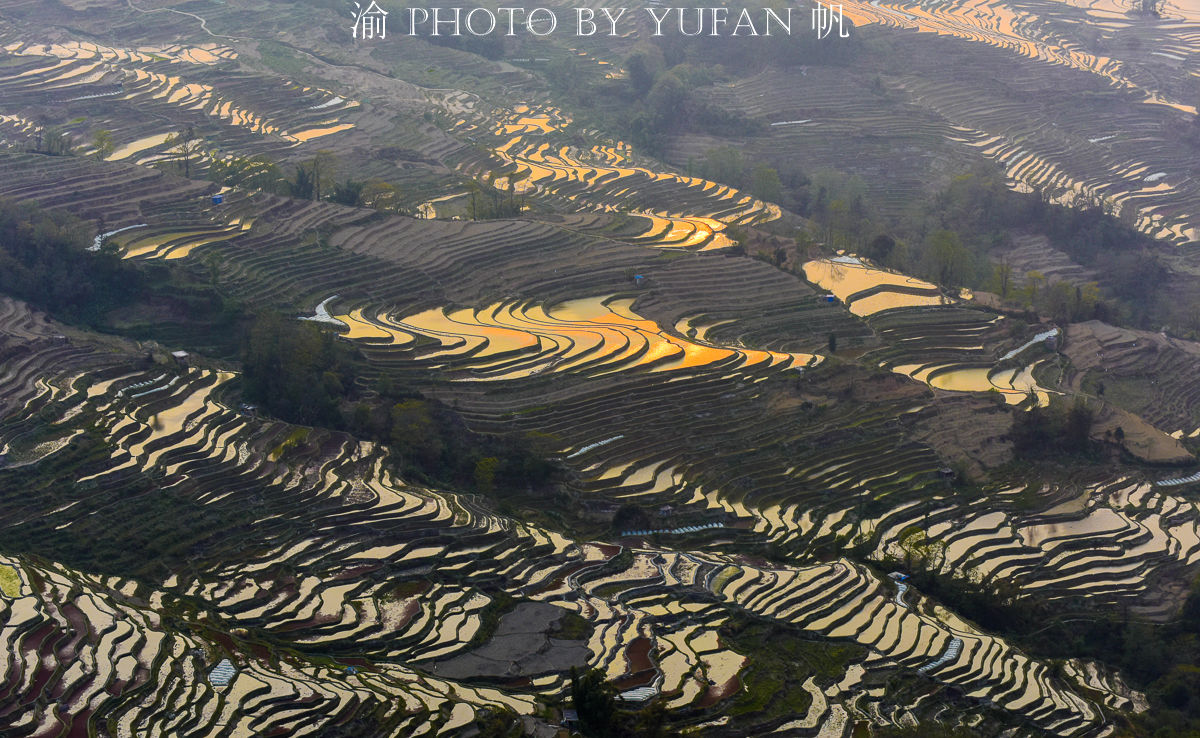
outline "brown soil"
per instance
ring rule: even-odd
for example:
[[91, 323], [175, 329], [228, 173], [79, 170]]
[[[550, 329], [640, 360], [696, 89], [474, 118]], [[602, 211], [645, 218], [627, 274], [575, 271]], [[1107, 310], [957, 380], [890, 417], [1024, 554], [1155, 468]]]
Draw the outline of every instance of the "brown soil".
[[739, 675], [735, 675], [722, 685], [710, 686], [697, 704], [699, 708], [707, 708], [737, 693], [741, 687]]
[[632, 642], [628, 647], [627, 652], [631, 666], [631, 673], [636, 673], [644, 670], [653, 669], [654, 665], [649, 657], [653, 644], [648, 638], [643, 637], [639, 637]]
[[913, 426], [911, 436], [914, 440], [928, 444], [947, 464], [964, 466], [968, 477], [977, 477], [987, 469], [1005, 464], [1012, 459], [1012, 443], [1007, 438], [1012, 426], [1012, 415], [999, 406], [992, 398], [967, 395], [938, 397], [928, 410], [922, 412]]
[[1182, 465], [1194, 463], [1196, 459], [1187, 450], [1180, 441], [1155, 428], [1137, 415], [1106, 403], [1097, 414], [1092, 431], [1092, 437], [1098, 440], [1106, 439], [1108, 433], [1114, 433], [1119, 426], [1124, 432], [1123, 449], [1138, 460], [1149, 464]]

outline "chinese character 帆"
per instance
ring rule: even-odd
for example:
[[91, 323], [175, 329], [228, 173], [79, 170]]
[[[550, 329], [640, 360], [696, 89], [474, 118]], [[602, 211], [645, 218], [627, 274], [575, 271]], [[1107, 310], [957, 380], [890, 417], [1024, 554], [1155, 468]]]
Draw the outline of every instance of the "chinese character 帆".
[[822, 39], [828, 36], [836, 25], [839, 38], [848, 38], [849, 35], [843, 24], [843, 5], [839, 4], [827, 6], [818, 1], [816, 5], [812, 10], [812, 30], [816, 31], [818, 39]]
[[354, 13], [355, 21], [352, 31], [354, 39], [372, 39], [376, 37], [384, 39], [386, 35], [386, 17], [388, 13], [378, 6], [374, 0], [364, 11], [359, 3], [355, 1], [355, 9]]

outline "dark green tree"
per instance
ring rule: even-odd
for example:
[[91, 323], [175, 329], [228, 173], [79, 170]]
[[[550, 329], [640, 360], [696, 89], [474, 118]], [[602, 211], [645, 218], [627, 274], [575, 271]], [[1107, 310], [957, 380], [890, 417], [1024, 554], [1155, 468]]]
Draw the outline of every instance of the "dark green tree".
[[582, 732], [590, 738], [624, 738], [625, 734], [617, 707], [615, 690], [598, 670], [592, 669], [580, 674], [576, 668], [571, 668], [571, 698], [579, 717]]

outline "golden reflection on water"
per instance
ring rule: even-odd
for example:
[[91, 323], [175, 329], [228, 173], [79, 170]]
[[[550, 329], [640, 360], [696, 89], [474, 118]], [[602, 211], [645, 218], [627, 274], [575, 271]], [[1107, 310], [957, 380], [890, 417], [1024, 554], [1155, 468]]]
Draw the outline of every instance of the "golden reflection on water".
[[[834, 259], [818, 259], [806, 263], [803, 267], [806, 278], [827, 290], [844, 303], [849, 302], [849, 309], [854, 315], [869, 316], [887, 309], [947, 304], [947, 300], [934, 284], [902, 274], [887, 271], [872, 266], [853, 257], [838, 257]], [[897, 287], [922, 292], [918, 294], [886, 290], [859, 298], [853, 297], [863, 292], [882, 287]]]
[[[698, 196], [703, 211], [680, 213], [632, 213], [650, 218], [650, 229], [637, 241], [655, 247], [718, 249], [736, 245], [721, 232], [730, 224], [749, 221], [762, 222], [778, 219], [783, 215], [778, 206], [758, 200], [725, 186], [695, 177], [651, 170], [630, 164], [631, 151], [627, 144], [595, 145], [585, 150], [544, 140], [543, 136], [566, 128], [572, 121], [555, 108], [532, 109], [526, 105], [518, 105], [495, 126], [493, 133], [504, 140], [492, 150], [508, 167], [508, 173], [490, 179], [491, 186], [520, 195], [535, 191], [556, 192], [575, 184], [562, 195], [574, 203], [605, 212], [615, 212], [619, 209], [613, 202], [629, 200], [639, 187], [662, 181], [673, 181], [682, 185], [691, 196]], [[460, 118], [458, 129], [475, 130], [474, 125]], [[587, 202], [593, 189], [603, 202]], [[619, 188], [626, 179], [630, 184]]]
[[1033, 376], [1035, 364], [1018, 369], [999, 369], [992, 367], [955, 367], [948, 365], [905, 364], [891, 367], [892, 371], [905, 375], [939, 389], [950, 391], [983, 393], [994, 391], [1000, 393], [1007, 404], [1016, 405], [1026, 401], [1032, 394], [1038, 405], [1044, 407], [1049, 404], [1051, 392], [1037, 384]]
[[474, 371], [480, 379], [509, 379], [531, 376], [546, 371], [562, 372], [579, 370], [597, 374], [641, 368], [653, 372], [696, 369], [718, 364], [791, 368], [816, 363], [821, 358], [810, 354], [779, 352], [712, 345], [667, 332], [659, 324], [638, 314], [633, 307], [634, 299], [598, 296], [568, 300], [549, 307], [530, 303], [495, 303], [482, 309], [430, 309], [398, 319], [382, 313], [369, 321], [360, 309], [338, 317], [350, 326], [347, 339], [415, 345], [419, 337], [424, 343], [416, 358], [436, 363], [451, 362], [454, 368]]

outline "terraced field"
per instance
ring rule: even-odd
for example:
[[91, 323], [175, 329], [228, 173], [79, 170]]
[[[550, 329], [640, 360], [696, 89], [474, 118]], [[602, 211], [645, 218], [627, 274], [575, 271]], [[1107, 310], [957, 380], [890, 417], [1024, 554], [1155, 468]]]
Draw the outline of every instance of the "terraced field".
[[717, 366], [727, 370], [763, 367], [786, 369], [815, 365], [820, 356], [711, 346], [670, 335], [652, 321], [640, 317], [632, 309], [633, 299], [585, 298], [545, 308], [529, 305], [497, 304], [478, 311], [465, 310], [448, 313], [434, 308], [399, 320], [383, 314], [368, 320], [360, 309], [333, 319], [347, 326], [350, 339], [408, 349], [422, 342], [427, 348], [414, 357], [444, 371], [465, 371], [471, 380], [499, 380], [533, 376], [545, 372], [583, 372], [593, 377], [645, 367], [652, 372], [684, 371]]
[[[243, 156], [269, 152], [307, 142], [354, 128], [354, 122], [341, 122], [340, 117], [360, 106], [322, 90], [271, 81], [233, 72], [238, 52], [214, 42], [191, 48], [181, 46], [117, 48], [76, 41], [60, 44], [43, 44], [11, 39], [1, 49], [19, 64], [9, 67], [4, 86], [5, 109], [20, 110], [45, 104], [48, 95], [69, 113], [72, 108], [87, 112], [80, 133], [97, 130], [87, 118], [130, 120], [130, 125], [111, 130], [115, 146], [105, 157], [111, 160], [152, 161], [172, 155], [166, 139], [181, 129], [164, 128], [161, 119], [167, 111], [178, 111], [184, 115], [168, 113], [176, 125], [183, 118], [203, 129], [216, 128], [226, 151]], [[29, 38], [9, 30], [9, 38]], [[131, 120], [136, 112], [143, 120], [136, 123]], [[20, 128], [27, 136], [37, 129]], [[302, 110], [298, 115], [283, 110]]]
[[[518, 106], [511, 111], [492, 111], [481, 119], [482, 101], [459, 93], [436, 101], [450, 115], [467, 114], [456, 122], [454, 131], [473, 138], [487, 136], [495, 143], [488, 161], [465, 163], [468, 172], [486, 173], [489, 184], [499, 190], [561, 202], [572, 210], [628, 213], [637, 215], [641, 232], [629, 237], [635, 242], [659, 247], [707, 250], [725, 248], [734, 244], [721, 232], [729, 225], [750, 225], [779, 219], [779, 207], [715, 182], [634, 165], [632, 148], [623, 143], [597, 144], [586, 150], [568, 143], [567, 130], [571, 122], [558, 109]], [[506, 172], [503, 176], [494, 176], [493, 170]], [[669, 209], [662, 208], [664, 202], [673, 203]]]
[[[61, 565], [6, 558], [21, 578], [6, 594], [7, 692], [27, 696], [8, 704], [6, 718], [15, 729], [46, 725], [33, 696], [47, 694], [83, 725], [98, 711], [118, 732], [220, 724], [233, 734], [295, 728], [318, 711], [332, 721], [368, 714], [383, 705], [394, 730], [425, 723], [448, 734], [491, 705], [528, 712], [535, 697], [561, 689], [563, 673], [544, 660], [522, 667], [525, 690], [483, 688], [432, 677], [466, 653], [489, 601], [484, 582], [586, 617], [594, 634], [565, 655], [598, 666], [615, 679], [634, 670], [626, 654], [638, 639], [650, 638], [657, 676], [643, 679], [679, 707], [704, 697], [707, 678], [720, 686], [735, 677], [745, 659], [721, 647], [713, 635], [730, 608], [786, 622], [821, 636], [853, 639], [876, 653], [862, 667], [871, 670], [930, 664], [949, 681], [1028, 709], [1066, 735], [1095, 724], [1099, 714], [1005, 645], [958, 622], [895, 605], [886, 586], [849, 561], [803, 568], [764, 568], [715, 554], [686, 554], [659, 549], [586, 544], [488, 513], [475, 500], [405, 485], [382, 468], [379, 448], [304, 429], [301, 442], [316, 453], [289, 462], [280, 444], [301, 430], [240, 415], [222, 400], [233, 374], [206, 369], [146, 371], [120, 352], [97, 355], [82, 345], [55, 376], [0, 428], [7, 448], [39, 426], [36, 419], [54, 416], [53, 433], [105, 438], [103, 445], [59, 447], [36, 462], [71, 466], [81, 474], [53, 510], [33, 498], [8, 496], [8, 529], [64, 530], [79, 526], [98, 533], [112, 516], [132, 515], [130, 535], [173, 529], [175, 540], [131, 580], [83, 573]], [[157, 518], [152, 504], [133, 504], [129, 496], [191, 500], [203, 519], [224, 510], [244, 520], [248, 498], [259, 530], [252, 544], [196, 525], [199, 519]], [[23, 304], [8, 302], [5, 349], [46, 350], [47, 336]], [[171, 574], [149, 588], [143, 577], [183, 556], [190, 558], [189, 575]], [[221, 658], [229, 658], [237, 671], [228, 685], [206, 685], [205, 673]], [[815, 725], [846, 715], [824, 701], [805, 719]], [[39, 654], [48, 647], [75, 667], [48, 670]], [[256, 654], [286, 635], [289, 654], [268, 660]], [[421, 572], [420, 594], [399, 594], [397, 583]], [[180, 632], [177, 621], [199, 615], [207, 625]], [[14, 494], [22, 467], [0, 470]], [[967, 643], [949, 659], [939, 657], [955, 637]], [[78, 372], [102, 362], [90, 384]], [[844, 700], [851, 684], [824, 695]], [[4, 396], [25, 385], [7, 379]], [[454, 574], [471, 567], [467, 581]]]
[[[481, 688], [427, 676], [466, 651], [490, 598], [478, 588], [488, 581], [587, 618], [595, 630], [577, 655], [617, 678], [633, 670], [626, 654], [638, 639], [650, 638], [657, 664], [651, 684], [678, 708], [704, 696], [706, 679], [721, 685], [735, 677], [744, 659], [720, 646], [714, 631], [730, 608], [786, 622], [818, 635], [856, 640], [876, 653], [858, 672], [912, 665], [1026, 712], [1057, 732], [1075, 734], [1096, 724], [1100, 712], [1008, 647], [964, 623], [893, 602], [888, 587], [849, 561], [803, 568], [762, 568], [721, 557], [639, 547], [619, 566], [621, 547], [580, 543], [487, 513], [472, 500], [407, 486], [381, 469], [378, 450], [335, 436], [305, 439], [322, 450], [320, 466], [290, 464], [269, 449], [294, 430], [241, 417], [218, 399], [230, 375], [201, 370], [152, 377], [119, 364], [86, 389], [62, 377], [58, 399], [42, 397], [5, 423], [6, 440], [38, 414], [63, 413], [62, 431], [87, 423], [106, 429], [112, 445], [79, 468], [96, 472], [76, 480], [72, 503], [53, 511], [25, 503], [9, 519], [10, 528], [32, 523], [51, 530], [88, 508], [104, 518], [140, 475], [153, 474], [158, 484], [147, 494], [192, 500], [206, 510], [241, 509], [250, 493], [255, 515], [277, 520], [247, 548], [235, 538], [191, 528], [188, 520], [156, 521], [138, 513], [139, 525], [171, 526], [179, 539], [149, 567], [155, 569], [190, 551], [190, 575], [169, 575], [158, 587], [19, 559], [5, 561], [21, 574], [19, 589], [6, 600], [7, 691], [31, 697], [8, 704], [12, 727], [44, 725], [31, 695], [48, 694], [84, 725], [98, 709], [119, 732], [220, 724], [232, 734], [296, 728], [318, 711], [331, 722], [383, 708], [396, 731], [423, 724], [451, 734], [481, 709], [498, 705], [525, 712], [536, 696], [561, 689], [563, 674], [521, 670], [526, 690]], [[205, 674], [220, 658], [230, 658], [237, 671], [229, 685], [206, 685]], [[71, 670], [46, 671], [38, 654], [48, 647], [76, 662]], [[185, 634], [167, 622], [186, 612], [203, 612], [206, 625]], [[418, 596], [398, 594], [395, 582], [421, 571], [429, 581]], [[815, 726], [845, 717], [824, 700], [805, 720]], [[255, 654], [285, 635], [294, 650], [269, 661]], [[80, 463], [80, 450], [64, 449], [40, 463]], [[851, 680], [824, 695], [835, 700], [855, 691]], [[468, 565], [473, 583], [454, 583], [455, 573]], [[283, 573], [297, 566], [306, 574], [292, 577]], [[302, 521], [309, 534], [293, 540]]]
[[[879, 364], [902, 373], [906, 355], [943, 367], [1014, 358], [1037, 341], [1011, 339], [984, 310], [952, 306], [933, 286], [857, 264], [813, 263], [810, 276], [851, 308], [846, 312], [794, 278], [764, 291], [778, 273], [756, 262], [700, 253], [682, 263], [668, 254], [527, 222], [478, 224], [367, 218], [361, 210], [234, 194], [220, 208], [179, 197], [175, 178], [161, 176], [143, 200], [133, 200], [113, 239], [129, 258], [195, 260], [218, 254], [224, 281], [256, 300], [294, 303], [296, 294], [357, 343], [377, 370], [410, 380], [440, 370], [428, 390], [452, 393], [469, 420], [481, 429], [514, 425], [560, 438], [562, 458], [595, 497], [677, 507], [680, 515], [723, 515], [730, 525], [710, 529], [711, 550], [684, 555], [630, 538], [633, 560], [612, 567], [623, 546], [577, 543], [486, 512], [478, 502], [403, 485], [380, 466], [381, 450], [334, 436], [306, 443], [324, 461], [293, 469], [283, 460], [288, 428], [241, 416], [217, 399], [232, 375], [213, 370], [132, 372], [110, 369], [85, 392], [62, 384], [67, 416], [100, 424], [112, 447], [78, 482], [86, 489], [122, 488], [130, 478], [153, 474], [162, 488], [188, 490], [203, 507], [235, 504], [228, 481], [211, 490], [201, 480], [239, 476], [265, 501], [306, 489], [319, 505], [351, 504], [360, 521], [330, 526], [328, 540], [280, 540], [255, 552], [254, 563], [212, 564], [213, 585], [167, 578], [158, 589], [226, 611], [230, 629], [250, 624], [296, 643], [351, 644], [388, 623], [377, 578], [328, 586], [359, 567], [432, 573], [458, 571], [489, 549], [499, 568], [493, 576], [471, 564], [471, 581], [486, 581], [578, 613], [593, 623], [593, 636], [575, 654], [633, 690], [653, 688], [676, 707], [707, 699], [706, 681], [687, 676], [698, 667], [719, 685], [738, 677], [744, 656], [691, 642], [709, 638], [734, 608], [868, 648], [867, 673], [909, 667], [985, 696], [1057, 733], [1084, 734], [1100, 724], [1100, 712], [1016, 651], [946, 614], [909, 616], [916, 592], [896, 605], [887, 586], [851, 560], [808, 568], [761, 568], [720, 552], [729, 541], [763, 539], [799, 552], [833, 540], [862, 541], [887, 556], [901, 531], [919, 523], [946, 542], [948, 570], [979, 571], [980, 551], [1012, 551], [1011, 560], [989, 555], [987, 571], [1064, 597], [1080, 591], [1135, 603], [1158, 572], [1193, 563], [1196, 543], [1190, 514], [1115, 512], [1120, 525], [1091, 526], [1082, 506], [1078, 534], [1039, 535], [1040, 518], [938, 497], [924, 505], [940, 462], [934, 450], [905, 439], [903, 422], [918, 423], [942, 401], [882, 377], [847, 378], [844, 368], [826, 372], [814, 357], [828, 329], [845, 330], [853, 314], [868, 315]], [[491, 597], [475, 585], [455, 585], [442, 598], [437, 585], [400, 612], [424, 630], [375, 649], [349, 648], [345, 656], [417, 668], [361, 688], [357, 705], [408, 694], [407, 707], [441, 713], [446, 733], [488, 703], [528, 713], [535, 698], [562, 690], [562, 672], [530, 674], [527, 688], [474, 697], [421, 673], [456, 673], [453, 659], [490, 658], [468, 644]], [[9, 156], [3, 194], [55, 205], [60, 180], [86, 180], [90, 170], [138, 173], [129, 166], [59, 159], [55, 178], [42, 178], [22, 156]], [[814, 424], [790, 387], [789, 370], [803, 382], [807, 405], [843, 387], [876, 403], [847, 405]], [[810, 727], [847, 721], [854, 689], [812, 703], [822, 711], [796, 722]], [[322, 573], [297, 582], [283, 599], [259, 586], [300, 561], [321, 562]], [[289, 681], [217, 641], [173, 650], [204, 649], [204, 664], [231, 656], [239, 669]], [[672, 275], [719, 260], [725, 297], [695, 294], [706, 284]], [[445, 308], [468, 295], [486, 294], [502, 280], [524, 296], [478, 308]], [[299, 259], [294, 238], [306, 228], [325, 228], [333, 248], [314, 246]], [[1076, 557], [1069, 552], [1099, 545], [1116, 554], [1145, 537], [1117, 572], [1106, 556]], [[562, 299], [605, 281], [632, 297]], [[657, 667], [635, 669], [626, 653], [649, 638]], [[36, 463], [63, 463], [72, 446], [39, 444]], [[922, 372], [935, 389], [982, 391], [989, 387], [938, 381], [944, 370]], [[686, 445], [669, 442], [681, 415], [692, 419]], [[40, 404], [26, 399], [13, 427], [27, 427]], [[533, 245], [548, 268], [530, 274], [524, 249]], [[773, 334], [778, 348], [743, 348], [742, 341]], [[829, 448], [829, 431], [849, 424], [859, 430]], [[263, 726], [253, 702], [229, 714]], [[436, 253], [397, 245], [432, 240], [443, 245]], [[361, 526], [366, 541], [349, 547], [342, 535]], [[326, 689], [340, 668], [307, 677]], [[143, 715], [180, 712], [155, 701]], [[494, 379], [506, 379], [503, 395], [486, 389]], [[640, 285], [625, 281], [630, 267], [642, 274]], [[801, 593], [828, 592], [818, 604]], [[1046, 490], [1049, 500], [1077, 493]], [[464, 269], [491, 261], [489, 271]]]
[[[1177, 340], [1160, 334], [1114, 328], [1095, 321], [1069, 326], [1067, 354], [1072, 360], [1072, 383], [1103, 395], [1176, 437], [1196, 437], [1200, 427], [1200, 410], [1197, 406], [1195, 376], [1197, 369], [1196, 357], [1200, 348], [1193, 342]], [[1112, 387], [1111, 395], [1100, 386]]]
[[[705, 98], [768, 123], [768, 133], [751, 141], [748, 155], [809, 171], [842, 168], [859, 175], [875, 203], [898, 212], [917, 195], [964, 168], [954, 164], [982, 157], [1002, 164], [1014, 189], [1041, 191], [1057, 203], [1100, 203], [1158, 238], [1186, 247], [1197, 242], [1196, 193], [1188, 163], [1195, 159], [1194, 142], [1182, 133], [1196, 113], [1189, 85], [1196, 72], [1196, 18], [1193, 10], [1173, 6], [1158, 19], [1140, 16], [1115, 3], [975, 2], [929, 3], [857, 2], [843, 6], [865, 42], [886, 49], [887, 64], [876, 63], [863, 51], [844, 69], [808, 66], [799, 74], [779, 68], [705, 90]], [[671, 145], [671, 160], [685, 162], [726, 141], [700, 136], [681, 136]], [[847, 160], [847, 145], [859, 153]]]
[[[13, 402], [6, 440], [53, 413], [68, 417], [56, 437], [71, 437], [85, 421], [107, 438], [103, 455], [82, 467], [73, 445], [40, 446], [36, 463], [76, 468], [85, 499], [58, 508], [71, 516], [145, 477], [208, 510], [239, 509], [245, 494], [261, 500], [263, 519], [335, 515], [254, 547], [252, 560], [199, 530], [172, 549], [208, 551], [212, 564], [193, 580], [164, 577], [158, 589], [223, 612], [228, 624], [376, 663], [404, 664], [404, 677], [380, 667], [379, 682], [355, 688], [361, 705], [409, 694], [405, 705], [442, 714], [448, 733], [475, 708], [495, 703], [528, 713], [535, 698], [562, 690], [563, 672], [530, 674], [527, 688], [473, 696], [419, 674], [457, 673], [453, 659], [491, 658], [470, 644], [492, 585], [576, 612], [592, 622], [593, 636], [572, 652], [632, 689], [653, 687], [677, 707], [707, 699], [706, 681], [687, 676], [697, 667], [720, 685], [739, 675], [742, 657], [706, 640], [734, 609], [868, 648], [867, 673], [912, 667], [990, 699], [1062, 735], [1086, 733], [1099, 724], [1101, 713], [1034, 662], [949, 615], [909, 615], [916, 592], [898, 608], [887, 585], [848, 559], [812, 567], [764, 568], [720, 551], [733, 541], [766, 540], [799, 552], [836, 540], [862, 541], [886, 555], [901, 531], [920, 523], [946, 543], [958, 571], [978, 570], [980, 552], [1014, 551], [1011, 560], [988, 555], [988, 571], [1064, 596], [1080, 591], [1136, 602], [1156, 575], [1193, 562], [1197, 543], [1190, 514], [1114, 512], [1123, 525], [1090, 526], [1083, 507], [1079, 534], [1038, 535], [1039, 518], [934, 494], [938, 456], [928, 447], [905, 439], [904, 422], [918, 423], [941, 402], [913, 385], [826, 369], [809, 353], [740, 347], [716, 336], [748, 335], [756, 312], [659, 323], [640, 317], [639, 298], [553, 299], [584, 271], [526, 281], [527, 298], [480, 309], [419, 308], [454, 298], [439, 285], [484, 294], [494, 275], [438, 277], [493, 253], [496, 274], [525, 258], [515, 245], [536, 237], [542, 257], [554, 261], [546, 227], [512, 223], [513, 236], [468, 257], [473, 233], [495, 233], [491, 226], [391, 219], [385, 225], [362, 225], [359, 211], [308, 204], [310, 223], [330, 223], [336, 250], [314, 248], [308, 265], [280, 243], [297, 227], [295, 202], [234, 198], [220, 217], [237, 225], [136, 228], [113, 236], [133, 258], [199, 259], [219, 252], [228, 283], [268, 301], [290, 294], [324, 294], [318, 314], [340, 324], [378, 370], [411, 381], [439, 368], [429, 390], [450, 394], [479, 429], [517, 426], [559, 438], [563, 462], [577, 471], [590, 497], [676, 507], [676, 515], [723, 516], [726, 526], [681, 531], [711, 540], [688, 554], [649, 545], [636, 535], [621, 545], [581, 543], [487, 512], [477, 501], [404, 485], [381, 466], [382, 449], [304, 430], [306, 455], [287, 463], [292, 428], [242, 416], [221, 399], [233, 375], [217, 370], [106, 369], [85, 392], [71, 371], [31, 399]], [[994, 319], [973, 308], [892, 306], [870, 317], [882, 364], [913, 352], [954, 362], [1023, 346], [997, 332]], [[563, 267], [583, 249], [597, 265], [643, 258], [657, 313], [688, 308], [688, 290], [656, 275], [676, 268], [667, 253], [572, 235], [563, 245]], [[388, 631], [381, 571], [418, 573], [434, 587], [399, 610], [414, 630]], [[211, 641], [174, 650], [204, 649], [206, 665], [225, 657], [265, 682], [294, 678]], [[436, 254], [375, 247], [373, 233], [395, 233], [420, 228], [446, 246]], [[812, 423], [788, 376], [799, 378], [809, 404], [843, 391], [875, 402], [844, 404]], [[651, 640], [657, 672], [633, 668], [624, 656], [638, 639]], [[810, 723], [847, 719], [847, 695], [834, 692]], [[420, 264], [426, 287], [388, 284], [405, 262]], [[234, 713], [248, 725], [285, 725], [245, 701]], [[842, 310], [792, 281], [814, 316]], [[1078, 546], [1099, 546], [1122, 556], [1119, 574], [1108, 557], [1069, 555]], [[292, 587], [264, 586], [296, 566], [308, 573]], [[307, 677], [321, 695], [338, 676], [336, 667]], [[181, 711], [155, 701], [134, 711], [144, 718]], [[822, 336], [798, 330], [791, 318], [793, 345], [819, 344]], [[5, 186], [33, 197], [17, 166]], [[735, 260], [748, 278], [770, 268], [753, 261]], [[342, 309], [349, 294], [370, 295], [365, 307]], [[18, 304], [9, 325], [37, 324]], [[686, 444], [676, 443], [679, 416], [690, 418]], [[850, 425], [858, 430], [828, 445], [831, 429]], [[212, 206], [193, 206], [187, 222], [199, 222]], [[475, 564], [487, 553], [498, 568], [490, 575]], [[442, 579], [469, 568], [471, 577], [453, 586]], [[344, 267], [363, 258], [376, 267], [347, 272]], [[926, 317], [929, 309], [944, 311], [940, 330]], [[1137, 500], [1149, 510], [1180, 502]], [[506, 379], [504, 394], [486, 390], [495, 379]], [[114, 167], [74, 160], [76, 168]], [[253, 205], [255, 220], [236, 220]], [[363, 648], [367, 632], [381, 645]], [[1050, 500], [1076, 492], [1046, 491]]]

